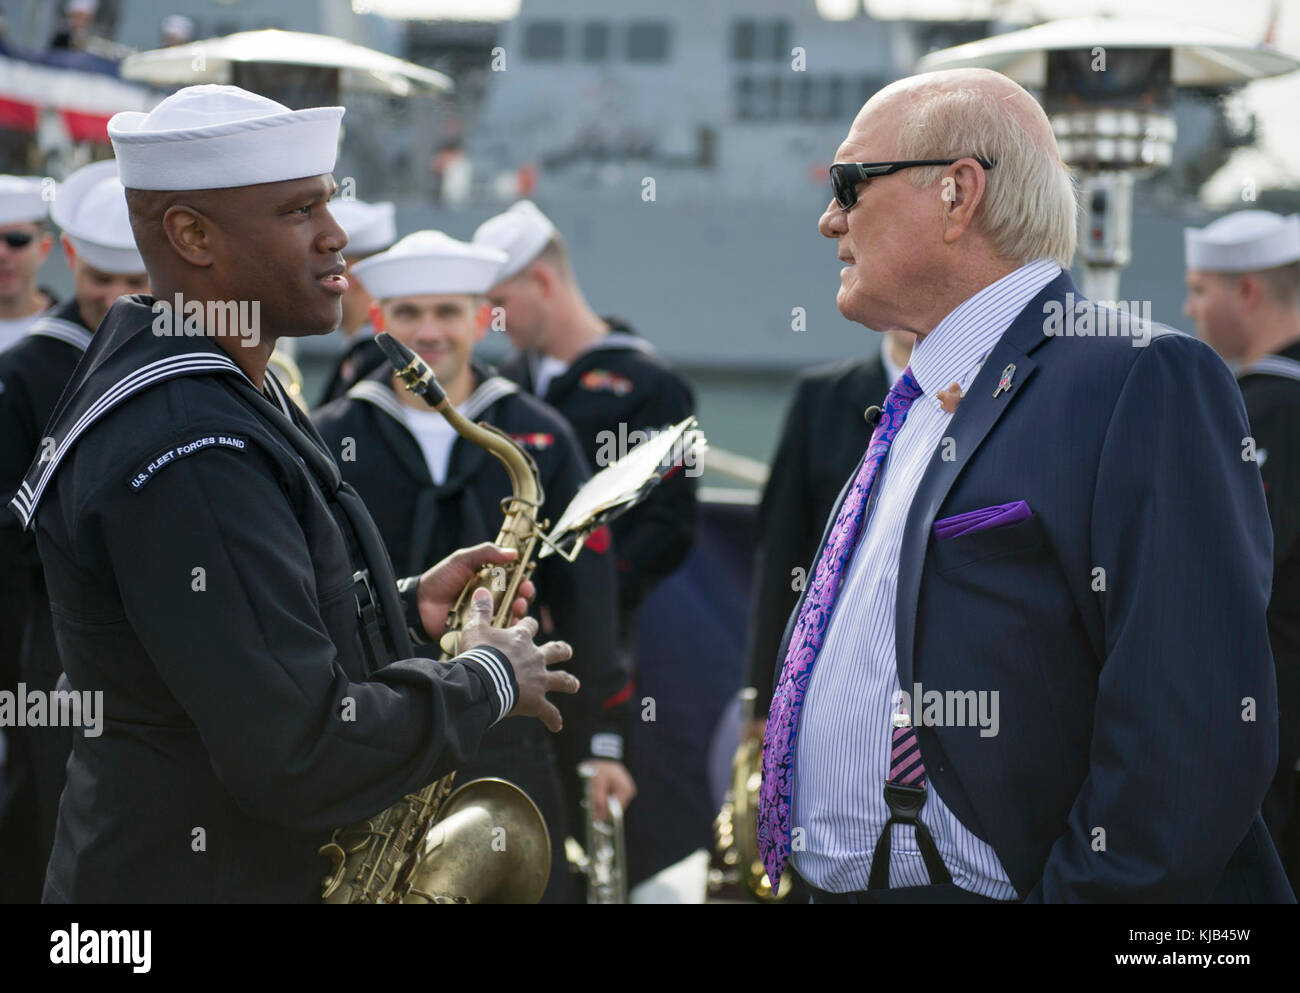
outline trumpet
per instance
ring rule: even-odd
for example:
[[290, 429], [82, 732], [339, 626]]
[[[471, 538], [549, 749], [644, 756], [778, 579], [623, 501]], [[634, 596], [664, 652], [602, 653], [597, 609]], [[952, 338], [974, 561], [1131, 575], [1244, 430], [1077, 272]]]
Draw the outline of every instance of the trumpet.
[[594, 817], [594, 805], [591, 799], [591, 786], [596, 770], [590, 763], [583, 763], [577, 767], [585, 789], [582, 804], [585, 817], [585, 850], [575, 844], [566, 847], [569, 860], [586, 878], [587, 890], [587, 904], [627, 904], [627, 876], [623, 810], [619, 799], [611, 794], [608, 798], [609, 816], [605, 820]]

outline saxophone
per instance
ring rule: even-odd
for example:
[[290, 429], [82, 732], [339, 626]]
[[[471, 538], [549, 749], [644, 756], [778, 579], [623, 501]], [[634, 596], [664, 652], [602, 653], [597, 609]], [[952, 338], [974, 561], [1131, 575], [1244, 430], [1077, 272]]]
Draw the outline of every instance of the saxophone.
[[784, 875], [777, 890], [773, 890], [758, 850], [757, 835], [757, 815], [762, 774], [762, 738], [749, 735], [757, 693], [753, 687], [746, 687], [740, 695], [742, 705], [741, 740], [732, 760], [732, 784], [726, 793], [722, 807], [714, 822], [715, 845], [708, 877], [708, 902], [780, 902], [788, 896], [792, 887], [791, 874]]
[[[332, 862], [322, 884], [322, 899], [330, 904], [453, 903], [537, 903], [549, 879], [551, 850], [546, 823], [528, 795], [503, 779], [477, 779], [453, 791], [454, 772], [366, 820], [337, 830], [320, 852]], [[534, 552], [542, 527], [535, 519], [544, 497], [533, 458], [494, 426], [470, 423], [447, 399], [431, 369], [418, 356], [385, 333], [375, 338], [407, 386], [440, 412], [462, 437], [494, 454], [506, 466], [513, 493], [502, 500], [504, 519], [495, 544], [519, 551], [515, 561], [505, 566], [487, 565], [464, 586], [448, 618], [448, 633], [439, 641], [444, 660], [458, 653], [459, 638], [473, 592], [482, 585], [493, 593], [493, 626], [504, 627], [513, 622], [512, 608], [520, 586], [535, 568]], [[504, 849], [494, 844], [503, 829], [508, 842]]]

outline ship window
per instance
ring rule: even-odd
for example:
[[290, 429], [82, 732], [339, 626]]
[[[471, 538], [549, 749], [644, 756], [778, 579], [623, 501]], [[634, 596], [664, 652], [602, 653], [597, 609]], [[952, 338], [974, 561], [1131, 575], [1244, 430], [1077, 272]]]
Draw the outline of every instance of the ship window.
[[732, 40], [732, 56], [734, 61], [784, 61], [790, 58], [790, 22], [785, 20], [758, 21], [750, 19], [733, 21]]
[[737, 79], [737, 118], [741, 120], [751, 120], [754, 116], [754, 79], [747, 76]]
[[793, 116], [799, 95], [798, 84], [794, 81], [785, 81], [782, 76], [738, 77], [736, 88], [736, 119], [741, 120], [770, 120]]
[[562, 59], [564, 54], [564, 23], [557, 21], [535, 21], [524, 26], [524, 52], [527, 59], [539, 61], [553, 61]]
[[776, 113], [779, 118], [787, 120], [798, 119], [801, 94], [804, 85], [808, 81], [805, 73], [800, 73], [791, 78], [785, 79], [778, 100]]
[[762, 101], [760, 105], [759, 115], [766, 119], [772, 119], [778, 117], [781, 111], [781, 104], [783, 85], [783, 79], [778, 76], [766, 79], [766, 85], [762, 88], [766, 91], [766, 100]]
[[635, 21], [629, 23], [627, 37], [627, 60], [634, 62], [661, 62], [667, 60], [668, 46], [668, 26], [665, 22]]
[[737, 20], [733, 26], [732, 47], [733, 59], [737, 61], [752, 61], [755, 56], [757, 29], [757, 23], [751, 20]]
[[582, 41], [582, 56], [585, 61], [603, 61], [609, 57], [610, 24], [602, 22], [589, 22], [583, 26]]
[[811, 117], [816, 112], [813, 105], [814, 93], [814, 82], [821, 82], [804, 74], [798, 83], [798, 96], [797, 117]]
[[827, 98], [822, 110], [822, 116], [829, 119], [835, 119], [847, 112], [841, 109], [844, 86], [842, 77], [835, 75], [829, 78], [827, 86]]
[[[734, 85], [734, 119], [744, 121], [773, 120], [835, 120], [854, 113], [866, 99], [884, 85], [885, 81], [874, 77], [848, 80], [838, 75], [799, 75], [795, 77], [782, 75], [737, 76]], [[853, 83], [860, 83], [862, 96], [853, 102], [857, 95]]]
[[771, 30], [771, 58], [775, 61], [783, 61], [790, 58], [789, 21], [773, 21], [770, 26]]

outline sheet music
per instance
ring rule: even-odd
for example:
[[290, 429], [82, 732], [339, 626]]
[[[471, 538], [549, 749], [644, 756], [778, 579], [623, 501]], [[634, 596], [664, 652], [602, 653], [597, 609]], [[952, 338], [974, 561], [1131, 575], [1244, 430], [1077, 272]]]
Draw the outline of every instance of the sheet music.
[[[567, 536], [589, 530], [640, 502], [659, 479], [666, 475], [677, 465], [693, 466], [708, 447], [695, 419], [691, 417], [639, 444], [624, 456], [598, 472], [577, 492], [547, 538], [551, 542], [562, 543]], [[544, 557], [553, 551], [544, 546], [539, 557]]]

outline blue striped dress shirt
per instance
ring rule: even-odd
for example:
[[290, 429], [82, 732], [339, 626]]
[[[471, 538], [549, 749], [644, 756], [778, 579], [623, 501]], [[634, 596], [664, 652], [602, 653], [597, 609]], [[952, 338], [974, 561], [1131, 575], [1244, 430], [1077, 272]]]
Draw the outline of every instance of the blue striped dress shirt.
[[[889, 814], [881, 791], [888, 772], [893, 710], [900, 691], [895, 648], [895, 616], [899, 555], [908, 511], [928, 464], [946, 432], [952, 414], [944, 412], [935, 394], [957, 381], [965, 393], [995, 345], [1025, 305], [1062, 270], [1054, 261], [1040, 260], [1024, 265], [961, 303], [915, 346], [909, 365], [922, 390], [892, 444], [867, 521], [848, 567], [802, 707], [795, 753], [791, 822], [794, 867], [811, 884], [834, 893], [867, 889], [873, 851]], [[943, 803], [931, 780], [922, 816], [957, 887], [997, 899], [1015, 899], [1017, 894], [992, 848], [969, 832]], [[927, 885], [930, 881], [911, 826], [893, 825], [890, 887]], [[980, 689], [976, 687], [942, 687], [946, 690]]]

